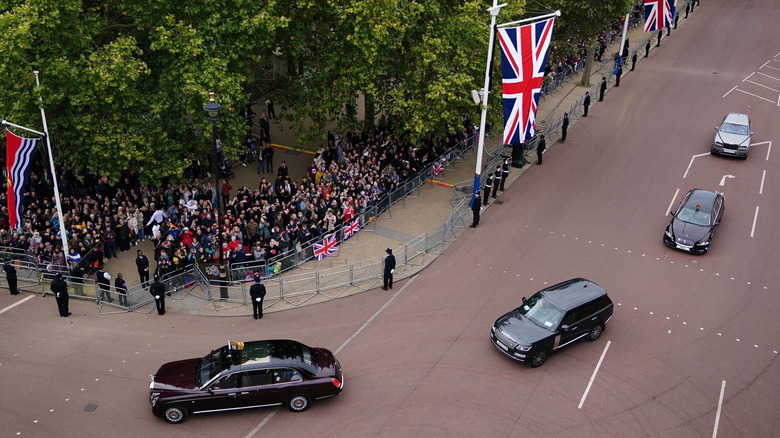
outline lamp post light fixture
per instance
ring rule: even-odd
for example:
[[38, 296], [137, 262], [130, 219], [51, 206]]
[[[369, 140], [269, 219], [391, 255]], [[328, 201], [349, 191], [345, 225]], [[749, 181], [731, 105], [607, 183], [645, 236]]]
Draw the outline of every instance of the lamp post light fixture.
[[223, 262], [222, 241], [220, 218], [221, 209], [220, 206], [220, 195], [221, 197], [219, 182], [220, 177], [219, 156], [219, 151], [217, 145], [217, 138], [216, 125], [219, 120], [219, 114], [222, 109], [222, 105], [215, 101], [215, 92], [209, 92], [209, 102], [203, 107], [212, 126], [213, 156], [213, 167], [215, 178], [214, 190], [216, 191], [216, 208], [215, 221], [217, 224], [217, 241], [220, 266]]

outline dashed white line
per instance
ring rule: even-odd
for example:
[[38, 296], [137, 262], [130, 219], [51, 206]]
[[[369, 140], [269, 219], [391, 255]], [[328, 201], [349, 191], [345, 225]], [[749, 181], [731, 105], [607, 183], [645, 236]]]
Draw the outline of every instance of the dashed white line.
[[25, 302], [35, 297], [35, 295], [30, 295], [0, 310], [0, 314], [1, 314]]
[[722, 96], [722, 98], [724, 98], [729, 94], [736, 89], [738, 85], [736, 85], [731, 89], [728, 92]]
[[752, 238], [754, 237], [754, 233], [757, 221], [757, 217], [759, 212], [759, 206], [756, 206], [753, 222], [751, 230], [750, 237]]
[[719, 421], [721, 413], [724, 396], [726, 382], [727, 381], [723, 380], [721, 385], [721, 389], [719, 399], [717, 411], [713, 431], [712, 438], [716, 438], [717, 436]]
[[668, 216], [672, 208], [680, 189], [678, 188], [677, 188], [673, 197], [668, 207], [665, 212], [665, 216]]
[[578, 409], [582, 409], [582, 407], [588, 394], [591, 387], [594, 381], [598, 371], [602, 363], [610, 345], [611, 345], [611, 341], [608, 341], [605, 346], [604, 350], [596, 366], [584, 393], [578, 406]]
[[760, 185], [759, 194], [761, 194], [763, 193], [764, 181], [765, 183], [766, 170], [763, 170], [762, 178], [761, 181]]

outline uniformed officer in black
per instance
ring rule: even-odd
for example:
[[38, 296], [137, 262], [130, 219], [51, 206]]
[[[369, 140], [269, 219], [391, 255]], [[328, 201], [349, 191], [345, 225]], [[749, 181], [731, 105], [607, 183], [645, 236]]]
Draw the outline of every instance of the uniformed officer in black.
[[74, 284], [75, 293], [79, 296], [84, 296], [84, 273], [85, 275], [84, 269], [80, 267], [79, 263], [74, 263], [72, 263], [72, 267], [70, 274], [70, 282]]
[[568, 113], [564, 113], [561, 128], [561, 142], [565, 142], [567, 137], [567, 133], [569, 124], [569, 117]]
[[536, 151], [537, 153], [537, 157], [538, 159], [537, 164], [540, 165], [542, 164], [543, 154], [546, 149], [545, 135], [541, 134], [538, 142]]
[[164, 283], [161, 282], [159, 275], [155, 275], [154, 280], [150, 286], [150, 294], [154, 297], [157, 311], [159, 315], [164, 315], [166, 311], [165, 310], [165, 291], [166, 289]]
[[261, 282], [261, 276], [256, 274], [254, 277], [255, 283], [251, 286], [250, 291], [250, 296], [252, 301], [253, 309], [253, 313], [254, 319], [263, 319], [263, 301], [266, 294], [266, 290], [265, 286]]
[[505, 188], [505, 183], [509, 175], [510, 171], [510, 158], [506, 158], [503, 163], [502, 166], [502, 171], [499, 190], [504, 192]]
[[393, 276], [396, 264], [396, 261], [391, 248], [387, 248], [386, 251], [387, 255], [384, 260], [383, 286], [382, 289], [385, 290], [392, 289], [393, 283]]
[[17, 274], [16, 269], [13, 265], [11, 259], [5, 261], [3, 267], [6, 275], [6, 279], [8, 283], [8, 287], [11, 295], [15, 295], [19, 294], [17, 283]]
[[494, 175], [491, 173], [489, 177], [487, 179], [484, 186], [484, 191], [483, 202], [486, 207], [489, 203], [489, 199], [494, 181]]
[[499, 186], [499, 183], [502, 177], [502, 172], [501, 165], [497, 165], [495, 170], [493, 174], [492, 198], [496, 199]]
[[603, 76], [602, 79], [599, 90], [600, 90], [599, 97], [599, 102], [603, 101], [605, 92], [607, 89], [607, 84], [606, 77]]
[[61, 273], [55, 273], [55, 279], [50, 283], [50, 288], [55, 297], [58, 307], [59, 313], [61, 317], [67, 317], [71, 315], [68, 309], [69, 299], [68, 286]]
[[591, 98], [589, 94], [589, 92], [586, 92], [584, 97], [583, 106], [584, 110], [583, 117], [587, 117], [588, 113], [588, 109], [591, 103]]
[[127, 286], [122, 273], [118, 273], [114, 284], [119, 300], [119, 304], [126, 307], [128, 305], [127, 296]]
[[480, 218], [480, 213], [482, 205], [482, 202], [479, 191], [476, 191], [472, 200], [471, 208], [473, 215], [473, 220], [471, 228], [476, 228], [479, 222]]
[[143, 288], [146, 288], [149, 281], [149, 261], [147, 257], [143, 253], [141, 250], [137, 250], [137, 256], [135, 261], [140, 279]]

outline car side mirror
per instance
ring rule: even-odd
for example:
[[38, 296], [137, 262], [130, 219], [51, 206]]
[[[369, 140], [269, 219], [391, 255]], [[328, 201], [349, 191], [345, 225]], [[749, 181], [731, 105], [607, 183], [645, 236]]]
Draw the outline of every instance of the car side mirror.
[[720, 223], [720, 221], [716, 221], [714, 224], [714, 226], [718, 226]]
[[562, 324], [560, 328], [564, 331], [568, 331], [570, 327], [570, 326], [566, 324]]
[[522, 303], [524, 303], [528, 300], [527, 299], [526, 297], [522, 297]]
[[670, 211], [669, 214], [673, 217], [675, 217], [675, 213], [674, 211]]

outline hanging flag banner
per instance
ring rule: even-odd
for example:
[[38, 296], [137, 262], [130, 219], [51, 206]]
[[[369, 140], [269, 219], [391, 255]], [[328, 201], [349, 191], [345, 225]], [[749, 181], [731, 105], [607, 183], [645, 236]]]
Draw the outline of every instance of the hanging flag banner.
[[322, 241], [313, 244], [313, 248], [314, 254], [317, 260], [323, 260], [327, 256], [329, 256], [336, 252], [339, 248], [335, 233], [334, 233], [324, 238]]
[[360, 230], [360, 222], [358, 217], [354, 219], [344, 226], [344, 240], [346, 240], [352, 236]]
[[670, 0], [644, 0], [644, 15], [645, 19], [644, 32], [651, 32], [666, 27], [671, 27], [673, 24], [673, 9], [670, 4]]
[[19, 137], [6, 129], [7, 147], [6, 169], [7, 177], [7, 195], [10, 229], [22, 227], [23, 199], [23, 191], [29, 179], [29, 175], [31, 168], [33, 155], [40, 139], [32, 139]]
[[504, 144], [520, 144], [530, 139], [535, 134], [535, 120], [538, 102], [543, 84], [545, 69], [552, 33], [554, 18], [545, 20], [524, 26], [498, 29], [499, 42], [502, 49], [502, 90], [504, 114]]

